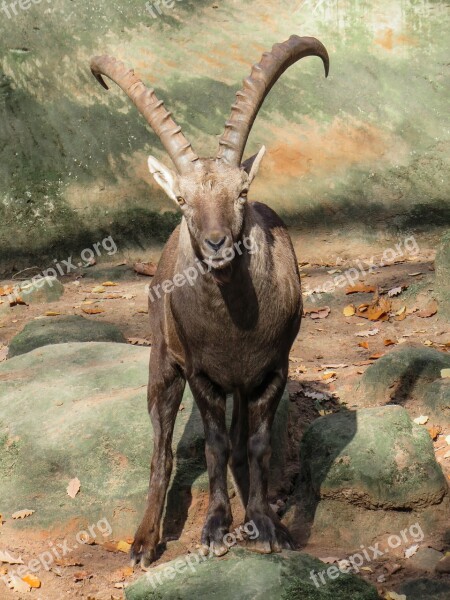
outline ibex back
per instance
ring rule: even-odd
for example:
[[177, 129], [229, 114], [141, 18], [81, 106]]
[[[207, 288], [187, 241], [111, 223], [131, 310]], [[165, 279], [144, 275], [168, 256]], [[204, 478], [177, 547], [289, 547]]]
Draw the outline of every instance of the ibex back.
[[[201, 542], [219, 555], [227, 551], [223, 540], [232, 522], [227, 486], [227, 467], [229, 463], [248, 521], [253, 521], [259, 532], [258, 538], [251, 543], [256, 551], [267, 553], [294, 545], [289, 534], [269, 505], [267, 497], [271, 426], [287, 380], [289, 351], [300, 327], [302, 304], [300, 281], [296, 258], [286, 227], [278, 216], [264, 204], [248, 201], [247, 196], [264, 153], [264, 147], [253, 157], [241, 163], [246, 142], [257, 113], [270, 89], [285, 70], [300, 58], [313, 55], [321, 57], [328, 75], [328, 55], [323, 45], [315, 38], [291, 36], [289, 40], [264, 53], [239, 91], [215, 158], [199, 158], [152, 89], [147, 89], [139, 78], [119, 61], [106, 56], [93, 58], [91, 71], [105, 88], [102, 74], [117, 83], [133, 102], [159, 137], [176, 168], [171, 170], [150, 155], [148, 164], [155, 180], [182, 211], [182, 221], [167, 242], [150, 289], [154, 301], [149, 303], [152, 335], [148, 405], [154, 431], [154, 443], [147, 508], [132, 545], [132, 560], [146, 567], [155, 559], [163, 510], [172, 467], [172, 436], [176, 417], [187, 380], [201, 413], [204, 425], [207, 464], [210, 484], [210, 500]], [[233, 393], [233, 416], [229, 434], [226, 427], [225, 410], [227, 393]], [[200, 272], [193, 285], [183, 285], [183, 274], [194, 267]], [[170, 288], [171, 293], [159, 293]]]

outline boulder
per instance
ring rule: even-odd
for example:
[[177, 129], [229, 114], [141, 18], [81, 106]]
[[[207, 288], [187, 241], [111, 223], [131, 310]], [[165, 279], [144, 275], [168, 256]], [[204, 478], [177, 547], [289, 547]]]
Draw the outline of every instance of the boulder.
[[[241, 548], [233, 548], [229, 553], [220, 559], [213, 557], [203, 559], [195, 554], [166, 563], [152, 569], [135, 583], [125, 589], [125, 600], [198, 600], [198, 598], [216, 598], [222, 600], [297, 600], [375, 600], [379, 597], [375, 588], [359, 578], [338, 572], [336, 567], [331, 567], [333, 578], [329, 577], [326, 573], [330, 566], [306, 554], [292, 551], [284, 551], [280, 554], [260, 555], [249, 552]], [[319, 573], [323, 574], [325, 583], [320, 582]]]
[[29, 282], [20, 285], [20, 291], [18, 295], [21, 297], [26, 304], [45, 304], [58, 301], [64, 292], [64, 286], [57, 278], [51, 277], [43, 277], [33, 283]]
[[433, 580], [424, 578], [409, 581], [401, 585], [399, 591], [400, 594], [404, 594], [408, 600], [448, 600], [450, 597], [450, 583], [446, 581]]
[[450, 230], [443, 237], [438, 248], [435, 262], [436, 282], [436, 286], [435, 288], [438, 295], [439, 305], [439, 314], [444, 317], [450, 320]]
[[381, 407], [342, 412], [316, 419], [306, 431], [302, 440], [300, 452], [301, 471], [296, 490], [296, 502], [288, 511], [287, 522], [300, 542], [314, 535], [319, 538], [335, 536], [342, 541], [359, 546], [364, 540], [369, 541], [386, 532], [396, 533], [416, 522], [420, 514], [420, 522], [427, 531], [435, 530], [437, 522], [448, 517], [449, 496], [447, 480], [435, 459], [432, 442], [426, 428], [413, 423], [405, 409], [399, 406], [390, 405]]
[[[63, 529], [84, 528], [106, 517], [112, 528], [114, 539], [120, 539], [133, 534], [144, 508], [147, 491], [153, 437], [146, 401], [149, 349], [120, 343], [90, 342], [58, 344], [56, 352], [53, 345], [44, 346], [0, 363], [0, 505], [4, 514], [10, 514], [20, 507], [36, 510], [31, 518], [14, 522], [14, 526]], [[167, 503], [167, 530], [174, 535], [181, 533], [193, 495], [209, 492], [205, 465], [203, 424], [191, 392], [187, 387], [176, 422], [173, 442], [175, 462]], [[276, 485], [282, 465], [289, 397], [285, 392], [275, 423], [272, 481]], [[73, 500], [66, 491], [69, 481], [77, 477], [81, 483], [81, 490]], [[228, 402], [228, 419], [231, 415], [231, 402]], [[201, 501], [195, 510], [203, 510]]]
[[47, 318], [36, 319], [27, 323], [22, 331], [13, 338], [9, 347], [9, 358], [28, 352], [36, 348], [52, 344], [58, 344], [70, 342], [110, 342], [125, 343], [126, 339], [121, 332], [114, 324], [90, 320], [78, 315], [65, 315]]
[[422, 346], [408, 345], [403, 345], [385, 355], [368, 368], [356, 386], [355, 393], [364, 400], [365, 405], [372, 406], [390, 404], [400, 404], [408, 408], [410, 403], [414, 405], [414, 411], [419, 413], [428, 415], [439, 424], [450, 424], [450, 379], [442, 379], [441, 371], [450, 367], [450, 354]]

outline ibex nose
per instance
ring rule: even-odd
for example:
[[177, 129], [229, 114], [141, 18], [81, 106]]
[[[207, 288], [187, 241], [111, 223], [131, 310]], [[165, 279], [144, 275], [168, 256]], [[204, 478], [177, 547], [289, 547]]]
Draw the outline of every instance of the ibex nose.
[[208, 238], [205, 239], [205, 243], [214, 251], [216, 252], [223, 246], [227, 239], [228, 238], [221, 233], [217, 233], [219, 234], [210, 234]]

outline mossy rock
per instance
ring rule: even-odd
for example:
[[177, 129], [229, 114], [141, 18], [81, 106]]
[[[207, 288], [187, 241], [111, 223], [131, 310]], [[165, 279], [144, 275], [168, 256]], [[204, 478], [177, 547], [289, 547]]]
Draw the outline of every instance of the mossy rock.
[[435, 261], [436, 283], [436, 289], [439, 301], [439, 313], [450, 320], [450, 231], [444, 235], [438, 249]]
[[70, 342], [110, 342], [125, 343], [126, 339], [121, 332], [114, 324], [89, 320], [79, 315], [65, 315], [48, 318], [37, 319], [26, 324], [23, 330], [12, 339], [9, 348], [8, 358], [20, 355], [40, 347], [52, 344], [58, 344]]
[[391, 509], [407, 510], [429, 506], [441, 502], [448, 489], [444, 474], [435, 459], [432, 442], [426, 429], [413, 423], [404, 407], [390, 405], [382, 407], [343, 412], [317, 419], [306, 431], [301, 443], [302, 485], [311, 490], [318, 498], [338, 500], [369, 509]]
[[[147, 411], [146, 391], [148, 376], [149, 348], [120, 343], [88, 342], [44, 346], [13, 358], [0, 365], [0, 504], [5, 515], [16, 511], [18, 506], [36, 510], [31, 519], [13, 522], [16, 527], [59, 528], [71, 527], [74, 520], [84, 527], [106, 517], [112, 527], [115, 540], [133, 534], [144, 509], [147, 492], [153, 435]], [[181, 532], [193, 494], [208, 493], [208, 485], [204, 452], [204, 432], [201, 417], [188, 386], [175, 425], [173, 444], [174, 452], [174, 468], [167, 503], [172, 531]], [[276, 482], [281, 471], [289, 397], [285, 392], [275, 423], [272, 479]], [[66, 493], [68, 482], [77, 476], [81, 482], [81, 492], [72, 500]], [[227, 406], [230, 419], [232, 406], [230, 401]]]
[[446, 581], [433, 580], [424, 578], [403, 583], [399, 591], [402, 594], [406, 595], [407, 600], [448, 600], [450, 597], [450, 583]]
[[18, 294], [26, 304], [44, 304], [58, 301], [64, 293], [64, 286], [57, 278], [51, 277], [44, 277], [34, 282], [27, 282], [20, 285], [20, 290]]
[[450, 424], [450, 380], [444, 380], [441, 376], [441, 371], [450, 367], [450, 354], [441, 352], [432, 348], [411, 345], [401, 347], [387, 354], [377, 361], [367, 369], [356, 387], [356, 392], [364, 401], [366, 405], [400, 404], [408, 408], [411, 402], [415, 412], [421, 412], [428, 415], [439, 424]]
[[279, 554], [260, 555], [249, 552], [241, 548], [233, 548], [229, 553], [220, 559], [215, 557], [203, 559], [196, 555], [189, 555], [189, 559], [177, 559], [153, 569], [146, 575], [125, 590], [126, 600], [196, 600], [200, 598], [214, 598], [218, 600], [359, 600], [378, 600], [377, 591], [370, 585], [357, 577], [344, 574], [335, 579], [325, 578], [326, 585], [322, 585], [319, 578], [317, 586], [310, 575], [328, 570], [329, 566], [306, 554], [292, 551], [285, 551]]

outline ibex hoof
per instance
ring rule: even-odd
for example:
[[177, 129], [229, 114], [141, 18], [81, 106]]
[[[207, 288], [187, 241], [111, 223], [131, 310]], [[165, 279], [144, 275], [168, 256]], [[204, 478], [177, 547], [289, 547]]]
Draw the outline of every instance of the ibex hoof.
[[246, 545], [248, 550], [263, 554], [268, 554], [274, 552], [280, 552], [284, 549], [295, 549], [295, 545], [286, 527], [279, 522], [277, 522], [269, 515], [261, 513], [259, 514], [254, 514], [246, 519], [248, 521], [253, 521], [258, 532], [258, 536], [254, 539], [248, 541]]
[[132, 568], [139, 565], [143, 570], [147, 570], [150, 566], [156, 559], [156, 548], [145, 543], [135, 541], [132, 546], [130, 553], [130, 561]]

